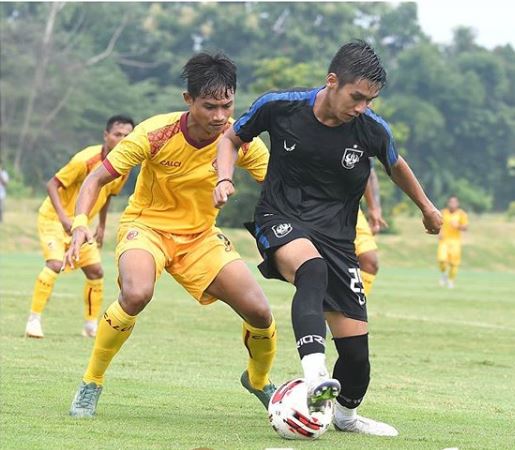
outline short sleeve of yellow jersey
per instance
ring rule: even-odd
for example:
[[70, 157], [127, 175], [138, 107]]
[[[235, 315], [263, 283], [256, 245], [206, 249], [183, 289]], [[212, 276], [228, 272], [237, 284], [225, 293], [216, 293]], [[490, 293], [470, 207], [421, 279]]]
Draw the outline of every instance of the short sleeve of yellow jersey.
[[83, 180], [87, 175], [87, 166], [85, 162], [77, 157], [73, 157], [70, 161], [55, 174], [55, 176], [60, 182], [64, 187], [69, 187], [79, 178]]
[[144, 159], [149, 158], [150, 154], [150, 145], [145, 127], [145, 122], [142, 122], [109, 153], [106, 158], [110, 166], [120, 175], [125, 175], [129, 172], [131, 168], [136, 166], [141, 163]]
[[266, 175], [269, 157], [269, 153], [267, 148], [263, 141], [259, 138], [254, 138], [250, 143], [246, 143], [241, 146], [238, 152], [237, 166], [247, 170], [256, 181], [261, 182], [263, 181]]

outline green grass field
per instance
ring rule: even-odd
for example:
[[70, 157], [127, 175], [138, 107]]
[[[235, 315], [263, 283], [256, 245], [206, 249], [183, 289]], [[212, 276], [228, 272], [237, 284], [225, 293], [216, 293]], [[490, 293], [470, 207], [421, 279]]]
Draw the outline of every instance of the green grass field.
[[[82, 277], [80, 273], [61, 275], [44, 316], [45, 340], [30, 340], [23, 337], [33, 283], [43, 264], [36, 245], [34, 207], [29, 203], [8, 214], [1, 227], [0, 290], [1, 410], [0, 449], [228, 449], [263, 450], [267, 448], [322, 449], [511, 449], [515, 448], [515, 247], [515, 225], [493, 215], [475, 220], [467, 238], [463, 268], [454, 291], [437, 287], [438, 274], [433, 262], [436, 241], [422, 232], [418, 219], [398, 219], [399, 236], [380, 236], [382, 268], [369, 301], [372, 383], [360, 413], [391, 423], [399, 429], [401, 436], [391, 439], [343, 434], [330, 430], [317, 442], [284, 441], [270, 429], [264, 408], [238, 384], [247, 359], [240, 337], [240, 323], [235, 314], [221, 303], [202, 308], [168, 277], [161, 277], [153, 301], [139, 319], [133, 335], [111, 365], [95, 419], [83, 422], [68, 417], [68, 408], [87, 361], [93, 341], [79, 336], [82, 324]], [[284, 283], [259, 279], [270, 299], [279, 328], [279, 349], [273, 373], [275, 383], [301, 375], [288, 314], [292, 289]], [[104, 255], [107, 305], [117, 297], [111, 240]], [[229, 232], [247, 258], [256, 260], [252, 243], [241, 230]], [[335, 352], [331, 346], [327, 352], [330, 363], [334, 362]], [[115, 220], [111, 217], [109, 234], [112, 239]], [[504, 242], [488, 243], [492, 236]], [[23, 229], [18, 219], [26, 217]]]

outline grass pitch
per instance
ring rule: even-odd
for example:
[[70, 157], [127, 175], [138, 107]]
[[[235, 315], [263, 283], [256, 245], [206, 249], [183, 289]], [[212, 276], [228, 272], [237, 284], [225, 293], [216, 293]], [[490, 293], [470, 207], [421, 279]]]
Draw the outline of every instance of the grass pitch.
[[[90, 354], [92, 341], [80, 336], [82, 321], [82, 273], [62, 274], [43, 318], [45, 340], [30, 340], [23, 337], [33, 283], [42, 265], [41, 255], [27, 243], [23, 252], [3, 248], [0, 260], [0, 304], [1, 396], [0, 447], [7, 449], [191, 449], [195, 448], [261, 450], [272, 447], [302, 449], [442, 449], [452, 447], [463, 449], [514, 449], [515, 440], [515, 272], [503, 268], [491, 270], [500, 261], [486, 260], [483, 269], [474, 269], [466, 259], [454, 291], [437, 287], [438, 274], [431, 260], [412, 264], [409, 268], [401, 256], [395, 261], [397, 236], [382, 238], [383, 265], [369, 301], [372, 383], [360, 413], [392, 424], [401, 431], [398, 438], [376, 438], [338, 433], [331, 430], [315, 442], [281, 440], [269, 426], [264, 407], [240, 386], [239, 377], [246, 364], [246, 351], [241, 342], [240, 321], [230, 309], [221, 303], [202, 308], [166, 275], [160, 278], [154, 299], [140, 317], [133, 334], [111, 365], [95, 419], [82, 421], [68, 417], [68, 408]], [[279, 329], [279, 349], [272, 375], [276, 385], [301, 374], [290, 323], [291, 286], [258, 278], [264, 287], [272, 305]], [[104, 253], [106, 289], [105, 306], [116, 298], [115, 269], [112, 253]], [[426, 237], [408, 245], [418, 245], [423, 255]], [[337, 353], [329, 346], [328, 359], [332, 365]], [[476, 254], [475, 237], [469, 245], [472, 255]], [[419, 223], [408, 220], [410, 231]], [[234, 240], [246, 239], [238, 231]], [[4, 242], [6, 228], [0, 228]], [[247, 240], [236, 246], [248, 246]]]

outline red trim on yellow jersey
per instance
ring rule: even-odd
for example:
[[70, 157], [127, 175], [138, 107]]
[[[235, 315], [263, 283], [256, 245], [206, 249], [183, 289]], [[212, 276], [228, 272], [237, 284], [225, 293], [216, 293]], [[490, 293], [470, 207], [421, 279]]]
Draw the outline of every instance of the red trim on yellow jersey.
[[52, 177], [58, 182], [59, 186], [60, 187], [64, 188], [64, 185], [60, 179], [56, 176]]
[[178, 120], [172, 124], [167, 125], [163, 127], [148, 133], [148, 138], [150, 146], [150, 156], [154, 157], [165, 144], [175, 135], [180, 131], [180, 125]]
[[98, 162], [102, 160], [102, 156], [101, 153], [94, 156], [86, 161], [87, 171], [88, 175], [90, 173], [97, 164]]
[[106, 169], [109, 173], [115, 177], [119, 177], [120, 175], [112, 165], [108, 159], [107, 158], [103, 160], [103, 164]]
[[187, 120], [190, 112], [186, 112], [181, 116], [180, 121], [180, 127], [182, 134], [183, 132], [184, 137], [189, 144], [198, 149], [208, 146], [214, 142], [219, 138], [220, 134], [209, 140], [203, 141], [198, 141], [193, 138], [189, 133], [187, 126]]

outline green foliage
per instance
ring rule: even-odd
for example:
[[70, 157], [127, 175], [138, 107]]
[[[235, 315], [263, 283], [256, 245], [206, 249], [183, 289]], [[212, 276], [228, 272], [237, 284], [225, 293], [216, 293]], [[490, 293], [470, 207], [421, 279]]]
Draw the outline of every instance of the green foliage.
[[508, 219], [511, 220], [515, 219], [515, 201], [510, 202], [506, 215], [507, 214]]
[[[306, 3], [263, 2], [77, 3], [35, 3], [11, 2], [0, 4], [0, 25], [2, 33], [0, 87], [1, 138], [3, 155], [23, 182], [39, 191], [44, 190], [44, 184], [71, 155], [85, 146], [100, 142], [105, 121], [111, 114], [128, 113], [138, 121], [158, 113], [186, 109], [181, 94], [185, 87], [180, 77], [181, 67], [193, 53], [202, 50], [226, 52], [238, 64], [237, 116], [244, 112], [255, 98], [266, 90], [294, 87], [309, 87], [323, 84], [329, 61], [342, 43], [353, 38], [366, 39], [374, 45], [388, 69], [389, 83], [375, 108], [392, 125], [399, 151], [407, 159], [431, 197], [439, 202], [452, 191], [460, 190], [473, 210], [505, 209], [514, 196], [515, 184], [508, 161], [515, 156], [515, 53], [511, 45], [488, 50], [476, 45], [474, 31], [464, 27], [457, 28], [450, 46], [437, 46], [420, 30], [415, 3], [334, 2]], [[245, 177], [239, 185], [240, 199], [246, 208], [256, 197], [254, 183]], [[383, 202], [388, 213], [403, 197], [383, 180]]]

